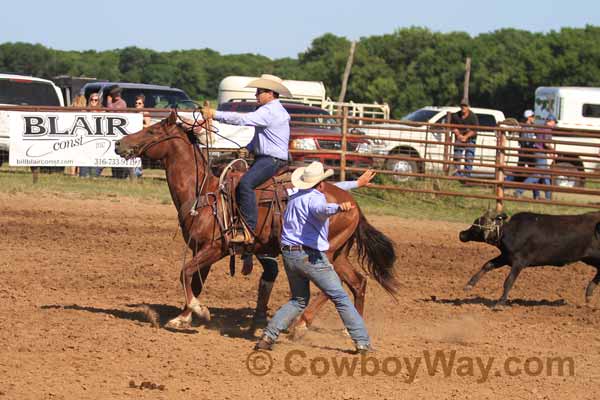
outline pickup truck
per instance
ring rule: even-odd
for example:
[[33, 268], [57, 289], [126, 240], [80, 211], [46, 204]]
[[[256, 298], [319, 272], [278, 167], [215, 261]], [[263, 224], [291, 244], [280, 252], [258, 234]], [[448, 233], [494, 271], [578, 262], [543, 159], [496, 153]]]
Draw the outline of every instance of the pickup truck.
[[[401, 173], [423, 173], [427, 170], [442, 170], [444, 164], [430, 161], [443, 160], [445, 135], [445, 130], [418, 124], [422, 122], [427, 123], [445, 123], [448, 112], [454, 113], [459, 111], [459, 107], [437, 107], [429, 106], [417, 110], [405, 116], [402, 120], [412, 122], [417, 124], [396, 124], [370, 125], [360, 129], [368, 135], [382, 137], [373, 141], [372, 147], [373, 153], [389, 155], [404, 155], [415, 158], [416, 160], [404, 160], [386, 159], [384, 169]], [[481, 126], [488, 126], [493, 129], [477, 132], [477, 145], [496, 145], [496, 140], [493, 128], [500, 122], [504, 121], [505, 117], [502, 111], [472, 107], [471, 111], [477, 115]], [[477, 149], [474, 162], [493, 164], [496, 153], [494, 149]], [[493, 174], [493, 168], [485, 167], [474, 167], [473, 174], [489, 175]], [[385, 136], [391, 139], [425, 140], [437, 142], [429, 143], [404, 142], [395, 140], [385, 140]], [[396, 182], [406, 181], [414, 178], [404, 175], [391, 175]], [[403, 128], [412, 130], [401, 130]]]
[[[5, 74], [0, 74], [0, 106], [21, 106], [25, 105], [30, 106], [64, 106], [62, 94], [59, 88], [51, 81], [39, 78], [28, 76]], [[9, 115], [7, 110], [0, 110], [0, 166], [4, 161], [8, 161], [10, 146], [9, 123]]]

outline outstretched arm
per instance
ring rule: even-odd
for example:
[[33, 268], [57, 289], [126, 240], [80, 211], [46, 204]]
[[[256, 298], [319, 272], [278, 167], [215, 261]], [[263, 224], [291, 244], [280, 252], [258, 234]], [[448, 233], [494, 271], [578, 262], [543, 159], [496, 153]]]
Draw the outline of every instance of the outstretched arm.
[[246, 113], [216, 111], [214, 114], [214, 118], [219, 121], [229, 124], [241, 126], [245, 126], [266, 127], [272, 118], [269, 111], [266, 107], [259, 107], [255, 112]]
[[344, 181], [335, 183], [334, 185], [344, 190], [348, 191], [357, 188], [363, 187], [369, 184], [371, 180], [375, 177], [376, 173], [369, 169], [362, 174], [356, 181]]

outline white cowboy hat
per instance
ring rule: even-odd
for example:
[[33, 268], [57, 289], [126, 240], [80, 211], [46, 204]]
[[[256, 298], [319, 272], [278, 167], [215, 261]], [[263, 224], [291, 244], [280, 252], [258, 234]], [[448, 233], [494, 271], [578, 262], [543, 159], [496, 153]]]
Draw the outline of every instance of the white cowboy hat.
[[315, 161], [306, 167], [301, 167], [297, 169], [292, 173], [291, 180], [293, 186], [299, 189], [307, 189], [312, 187], [334, 174], [333, 169], [329, 169], [324, 172], [323, 164], [319, 162]]
[[283, 84], [283, 80], [277, 76], [266, 74], [262, 74], [260, 78], [254, 80], [249, 82], [245, 87], [254, 88], [258, 88], [271, 90], [278, 93], [282, 96], [287, 97], [292, 97], [292, 95], [288, 88]]

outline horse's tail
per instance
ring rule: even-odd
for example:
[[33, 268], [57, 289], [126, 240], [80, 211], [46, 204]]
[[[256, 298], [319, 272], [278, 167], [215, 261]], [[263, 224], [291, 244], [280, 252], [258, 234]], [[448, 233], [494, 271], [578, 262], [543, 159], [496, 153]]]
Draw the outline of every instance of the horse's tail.
[[396, 255], [393, 243], [388, 237], [374, 227], [368, 222], [359, 208], [359, 223], [355, 231], [348, 241], [345, 247], [346, 252], [350, 250], [356, 242], [359, 262], [394, 299], [399, 287], [399, 282], [396, 276], [394, 266], [396, 259]]

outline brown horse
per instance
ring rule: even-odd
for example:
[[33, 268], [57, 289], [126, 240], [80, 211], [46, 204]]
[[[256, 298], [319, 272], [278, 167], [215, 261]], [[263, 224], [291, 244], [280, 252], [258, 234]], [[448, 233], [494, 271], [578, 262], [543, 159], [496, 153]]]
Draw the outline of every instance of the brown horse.
[[[222, 210], [221, 197], [215, 195], [219, 190], [219, 180], [211, 171], [207, 164], [208, 152], [198, 146], [198, 138], [191, 130], [187, 130], [177, 123], [177, 115], [173, 111], [169, 117], [134, 134], [128, 135], [116, 143], [116, 153], [126, 158], [144, 156], [154, 160], [161, 160], [165, 168], [166, 176], [173, 202], [178, 212], [178, 217], [184, 240], [192, 251], [193, 257], [182, 267], [181, 278], [185, 296], [185, 305], [183, 311], [168, 323], [168, 327], [177, 328], [189, 325], [193, 313], [202, 319], [210, 319], [208, 308], [200, 304], [198, 299], [212, 264], [230, 254], [222, 238], [221, 231], [214, 214], [216, 210]], [[398, 284], [394, 271], [395, 252], [391, 241], [367, 222], [357, 206], [353, 211], [338, 214], [331, 218], [329, 235], [330, 247], [328, 255], [342, 281], [346, 282], [354, 296], [356, 308], [363, 315], [367, 278], [353, 268], [348, 259], [348, 253], [351, 247], [356, 244], [360, 261], [380, 284], [393, 296], [396, 292]], [[264, 268], [261, 282], [274, 282], [278, 270], [276, 258], [260, 256], [266, 254], [276, 256], [280, 253], [278, 239], [271, 234], [271, 224], [275, 214], [259, 203], [258, 234], [254, 252]], [[308, 306], [298, 323], [305, 326], [310, 325], [319, 307], [328, 299], [321, 293]], [[328, 201], [338, 203], [350, 201], [356, 204], [349, 193], [332, 185], [327, 185], [326, 196]], [[270, 290], [264, 290], [260, 284], [255, 319], [266, 316]]]

